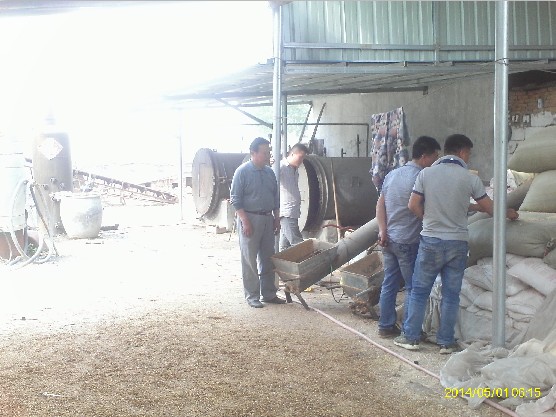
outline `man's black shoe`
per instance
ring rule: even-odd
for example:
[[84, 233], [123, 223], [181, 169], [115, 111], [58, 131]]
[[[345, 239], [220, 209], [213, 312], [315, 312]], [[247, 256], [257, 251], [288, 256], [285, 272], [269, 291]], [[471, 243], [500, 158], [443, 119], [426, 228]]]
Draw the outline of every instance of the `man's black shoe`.
[[258, 300], [247, 300], [247, 302], [250, 307], [257, 308], [262, 308], [265, 306]]
[[286, 300], [280, 298], [276, 296], [276, 297], [270, 300], [261, 300], [265, 303], [278, 304], [286, 304]]
[[401, 333], [401, 329], [396, 325], [390, 328], [379, 329], [378, 332], [379, 336], [383, 338], [395, 337], [400, 335]]

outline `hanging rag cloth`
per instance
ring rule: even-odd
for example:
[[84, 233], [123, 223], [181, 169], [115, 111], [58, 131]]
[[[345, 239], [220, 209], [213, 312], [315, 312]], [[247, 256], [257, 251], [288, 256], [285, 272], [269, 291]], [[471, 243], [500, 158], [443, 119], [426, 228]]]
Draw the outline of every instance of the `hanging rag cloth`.
[[409, 161], [409, 150], [408, 152], [409, 139], [407, 132], [403, 107], [385, 113], [373, 114], [370, 123], [372, 143], [371, 151], [372, 165], [370, 172], [373, 183], [380, 194], [385, 176], [392, 170], [403, 165]]

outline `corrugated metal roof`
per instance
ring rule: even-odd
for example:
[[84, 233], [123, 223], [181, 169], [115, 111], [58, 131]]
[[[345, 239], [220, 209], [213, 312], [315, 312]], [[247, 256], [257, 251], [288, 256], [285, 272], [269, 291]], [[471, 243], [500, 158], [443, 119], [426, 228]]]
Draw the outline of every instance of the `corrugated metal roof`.
[[[431, 85], [461, 78], [476, 77], [494, 73], [495, 2], [457, 1], [446, 2], [418, 1], [293, 1], [282, 7], [284, 73], [282, 77], [282, 91], [291, 101], [304, 96], [391, 91], [425, 90]], [[556, 71], [556, 2], [525, 2], [510, 2], [510, 73], [533, 70]], [[179, 91], [166, 97], [184, 104], [201, 99], [203, 104], [214, 103], [223, 100], [235, 105], [266, 104], [272, 102], [273, 64], [256, 66], [213, 83]]]
[[[458, 79], [483, 76], [494, 73], [494, 62], [475, 63], [447, 63], [440, 65], [425, 63], [405, 63], [383, 64], [360, 63], [322, 64], [286, 64], [282, 80], [282, 92], [288, 96], [289, 102], [301, 101], [306, 96], [393, 91], [412, 91], [419, 90], [426, 92], [429, 86]], [[166, 96], [167, 100], [178, 102], [183, 106], [223, 105], [221, 100], [234, 105], [264, 105], [272, 102], [273, 86], [273, 63], [254, 66], [246, 70], [203, 85], [199, 85], [182, 91], [177, 91]], [[539, 61], [511, 62], [509, 72], [514, 73], [532, 70], [556, 72], [556, 60], [540, 60]]]
[[[481, 61], [494, 59], [495, 2], [489, 1], [391, 1], [294, 1], [283, 7], [285, 59], [289, 61], [320, 62], [398, 62]], [[509, 42], [511, 59], [533, 59], [556, 58], [554, 43], [556, 36], [556, 2], [543, 1], [509, 2], [510, 36]]]

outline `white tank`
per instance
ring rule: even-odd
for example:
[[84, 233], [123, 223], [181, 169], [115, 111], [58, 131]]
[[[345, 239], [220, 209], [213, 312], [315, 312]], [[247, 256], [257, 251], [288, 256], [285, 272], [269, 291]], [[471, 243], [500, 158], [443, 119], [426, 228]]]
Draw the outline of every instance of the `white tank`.
[[9, 233], [12, 228], [17, 231], [25, 228], [26, 223], [25, 218], [25, 189], [21, 185], [21, 181], [27, 177], [25, 167], [25, 162], [23, 152], [23, 146], [21, 142], [0, 133], [0, 232]]

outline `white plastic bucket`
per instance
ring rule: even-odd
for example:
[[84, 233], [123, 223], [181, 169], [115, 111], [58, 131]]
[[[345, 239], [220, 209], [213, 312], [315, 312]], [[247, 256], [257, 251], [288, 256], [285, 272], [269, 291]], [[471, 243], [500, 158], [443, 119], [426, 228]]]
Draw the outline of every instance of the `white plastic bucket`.
[[93, 192], [76, 193], [66, 192], [57, 193], [60, 199], [60, 217], [68, 238], [93, 238], [97, 237], [100, 231], [102, 223], [102, 206], [100, 194]]

